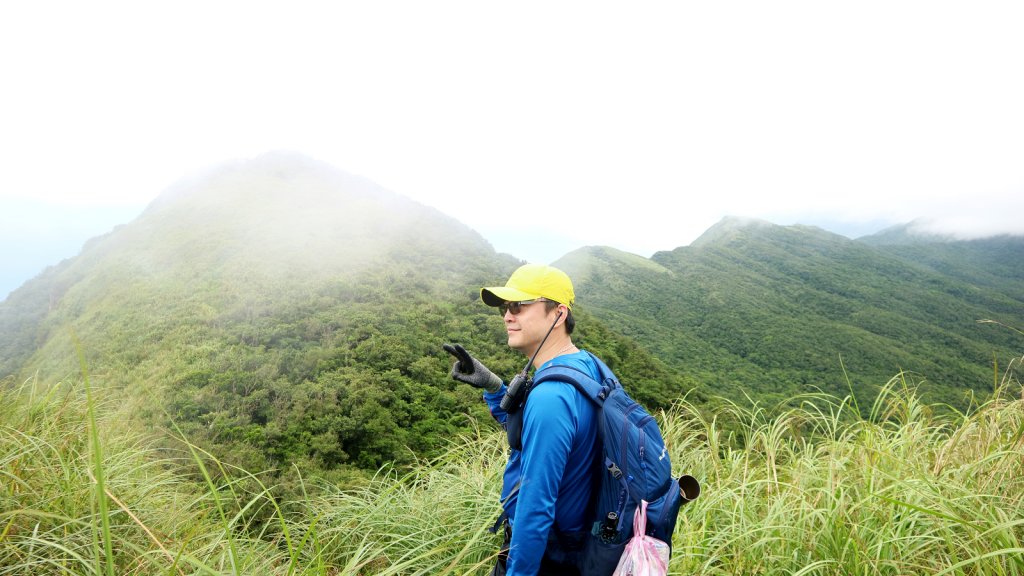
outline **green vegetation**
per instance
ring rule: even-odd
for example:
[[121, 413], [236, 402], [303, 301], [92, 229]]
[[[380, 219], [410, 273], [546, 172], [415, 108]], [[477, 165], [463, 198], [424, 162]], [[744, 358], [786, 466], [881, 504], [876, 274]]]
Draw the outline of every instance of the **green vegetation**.
[[965, 408], [994, 358], [1003, 365], [1019, 351], [1020, 335], [978, 322], [990, 318], [1015, 326], [1024, 321], [1024, 260], [1024, 238], [1002, 238], [965, 242], [915, 240], [913, 245], [895, 243], [895, 238], [854, 241], [815, 228], [726, 219], [688, 247], [655, 254], [650, 262], [603, 247], [584, 248], [556, 262], [576, 279], [578, 299], [612, 331], [630, 337], [673, 371], [697, 379], [712, 393], [738, 400], [746, 396], [772, 403], [816, 391], [842, 396], [850, 383], [859, 401], [870, 402], [880, 391], [877, 383], [902, 370], [923, 376], [922, 392], [929, 401]]
[[[517, 372], [524, 359], [507, 349], [500, 319], [479, 301], [479, 286], [501, 283], [520, 262], [495, 252], [478, 234], [442, 214], [307, 159], [278, 155], [217, 171], [165, 194], [135, 221], [87, 244], [80, 255], [53, 266], [0, 303], [0, 574], [462, 574], [489, 564], [497, 542], [483, 530], [496, 514], [503, 442], [477, 391], [451, 381], [443, 342], [460, 342], [500, 375]], [[808, 227], [725, 221], [692, 245], [646, 258], [599, 246], [580, 250], [559, 262], [577, 281], [577, 344], [600, 355], [622, 378], [633, 396], [663, 417], [678, 468], [702, 478], [707, 494], [684, 512], [672, 568], [679, 573], [889, 573], [1020, 574], [1022, 430], [1018, 357], [1024, 321], [1024, 240], [938, 241], [895, 231], [856, 242]]]
[[[522, 358], [507, 349], [501, 319], [479, 301], [479, 286], [502, 282], [520, 262], [497, 254], [476, 233], [437, 212], [311, 162], [285, 157], [216, 172], [201, 186], [174, 190], [162, 197], [135, 222], [91, 242], [78, 257], [51, 268], [0, 304], [0, 376], [35, 377], [48, 386], [80, 371], [71, 334], [77, 334], [96, 387], [121, 391], [121, 414], [151, 427], [179, 427], [188, 438], [223, 462], [268, 474], [276, 495], [287, 501], [300, 496], [304, 488], [296, 471], [347, 486], [386, 464], [400, 468], [439, 454], [446, 440], [490, 419], [478, 392], [455, 383], [447, 376], [452, 360], [442, 349], [443, 342], [461, 342], [499, 374], [511, 375], [521, 368]], [[579, 342], [628, 373], [637, 397], [653, 407], [666, 406], [696, 383], [670, 371], [638, 346], [580, 312]]]
[[[273, 543], [245, 533], [245, 518], [236, 514], [246, 506], [240, 499], [233, 505], [235, 517], [213, 515], [222, 491], [230, 495], [230, 484], [225, 482], [204, 494], [200, 486], [169, 471], [177, 463], [157, 454], [150, 441], [125, 420], [112, 416], [117, 413], [109, 394], [95, 390], [93, 402], [87, 402], [84, 384], [54, 386], [41, 394], [32, 381], [16, 388], [3, 387], [0, 398], [0, 574], [186, 574], [263, 573], [263, 567], [281, 564], [281, 554]], [[253, 498], [252, 503], [267, 506], [267, 498]]]
[[[403, 284], [395, 284], [392, 293], [371, 299], [335, 294], [320, 295], [290, 308], [280, 305], [274, 314], [203, 340], [204, 354], [184, 367], [168, 385], [162, 405], [188, 436], [223, 459], [252, 470], [278, 470], [288, 474], [290, 481], [279, 486], [293, 496], [300, 487], [294, 474], [294, 465], [342, 484], [352, 480], [353, 470], [372, 471], [386, 464], [402, 467], [437, 454], [449, 437], [470, 431], [475, 420], [495, 427], [477, 390], [459, 385], [447, 377], [452, 360], [441, 348], [440, 333], [467, 346], [498, 373], [513, 374], [523, 361], [505, 347], [501, 322], [493, 310], [469, 300], [459, 303], [439, 294], [427, 296], [403, 291]], [[654, 407], [668, 406], [686, 385], [638, 347], [583, 316], [578, 340], [630, 374], [637, 397]], [[162, 413], [150, 416], [168, 425]]]
[[[496, 514], [504, 447], [501, 433], [485, 429], [450, 440], [443, 454], [400, 473], [387, 466], [362, 484], [344, 489], [328, 485], [284, 509], [270, 495], [272, 491], [249, 473], [225, 465], [179, 437], [179, 457], [191, 459], [203, 472], [199, 482], [172, 472], [180, 466], [117, 418], [109, 393], [100, 392], [88, 403], [81, 383], [54, 387], [39, 395], [32, 382], [0, 389], [0, 574], [249, 574], [288, 575], [423, 574], [454, 575], [485, 573], [499, 542], [486, 531]], [[993, 398], [958, 415], [923, 404], [903, 374], [891, 380], [871, 407], [824, 395], [800, 398], [797, 407], [726, 406], [707, 412], [683, 400], [659, 415], [676, 471], [694, 474], [703, 484], [703, 496], [683, 509], [674, 539], [671, 574], [1024, 574], [1024, 393], [1018, 359], [1003, 377]]]

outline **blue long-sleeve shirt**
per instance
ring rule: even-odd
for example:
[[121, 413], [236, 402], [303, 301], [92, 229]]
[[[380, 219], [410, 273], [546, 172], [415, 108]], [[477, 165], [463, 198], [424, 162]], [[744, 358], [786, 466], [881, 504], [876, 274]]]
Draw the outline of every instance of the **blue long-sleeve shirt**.
[[[523, 413], [522, 450], [511, 450], [505, 470], [501, 497], [513, 531], [506, 573], [510, 576], [533, 575], [538, 572], [552, 526], [563, 532], [572, 532], [587, 529], [585, 515], [591, 492], [597, 428], [595, 407], [571, 384], [552, 380], [533, 387]], [[538, 368], [538, 373], [551, 366], [560, 365], [573, 366], [598, 380], [600, 372], [587, 353], [581, 352], [557, 357]], [[483, 394], [493, 416], [504, 425], [507, 415], [498, 404], [505, 392], [504, 384], [498, 392]]]

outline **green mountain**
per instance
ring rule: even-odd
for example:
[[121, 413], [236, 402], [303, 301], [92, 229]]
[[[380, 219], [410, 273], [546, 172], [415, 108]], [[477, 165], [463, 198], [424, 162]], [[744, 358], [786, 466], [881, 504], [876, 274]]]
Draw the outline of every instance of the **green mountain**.
[[859, 240], [913, 265], [925, 267], [940, 274], [951, 277], [982, 289], [997, 291], [1019, 301], [1024, 299], [1024, 237], [1004, 235], [978, 239], [961, 240], [948, 236], [920, 232], [915, 223], [890, 228]]
[[913, 371], [912, 384], [923, 378], [922, 388], [929, 400], [963, 407], [970, 393], [993, 379], [993, 362], [1004, 368], [1010, 359], [1019, 357], [1024, 339], [1012, 330], [978, 321], [992, 319], [1018, 329], [1024, 325], [1024, 263], [1024, 238], [998, 238], [985, 241], [963, 242], [922, 238], [908, 244], [893, 234], [855, 241], [815, 228], [727, 218], [712, 228], [690, 246], [658, 253], [648, 260], [604, 247], [583, 248], [556, 262], [575, 278], [580, 301], [611, 328], [636, 340], [673, 369], [696, 378], [709, 389], [728, 397], [785, 400], [803, 392], [822, 390], [841, 395], [852, 389], [863, 403], [872, 399], [879, 388], [900, 371]]
[[[504, 446], [476, 391], [451, 381], [443, 342], [462, 342], [498, 374], [514, 374], [524, 359], [506, 349], [501, 320], [479, 300], [479, 286], [502, 282], [520, 261], [496, 252], [479, 234], [443, 214], [305, 157], [273, 154], [199, 175], [162, 195], [137, 219], [87, 244], [78, 256], [50, 268], [0, 302], [0, 431], [6, 431], [0, 476], [7, 478], [0, 564], [30, 574], [43, 564], [92, 571], [106, 548], [114, 557], [112, 571], [138, 573], [229, 569], [243, 573], [367, 571], [468, 573], [485, 564], [496, 543], [479, 528], [496, 514], [494, 464]], [[1020, 451], [1020, 391], [1011, 389], [967, 417], [931, 413], [936, 401], [963, 406], [971, 393], [983, 394], [1015, 358], [1007, 386], [1019, 385], [1024, 322], [1024, 239], [1012, 237], [965, 241], [919, 235], [912, 225], [854, 241], [811, 227], [726, 218], [691, 245], [645, 258], [603, 246], [576, 250], [556, 263], [573, 275], [578, 293], [576, 342], [602, 356], [624, 379], [632, 394], [653, 409], [687, 398], [662, 418], [675, 466], [708, 482], [710, 494], [687, 506], [688, 528], [676, 530], [674, 572], [729, 565], [739, 572], [787, 572], [816, 563], [890, 565], [903, 574], [912, 563], [924, 574], [977, 564], [979, 573], [1003, 573], [1020, 547], [1005, 518], [1020, 506], [1021, 459], [998, 457]], [[757, 407], [707, 406], [718, 399], [786, 402], [819, 387], [844, 397], [852, 387], [862, 406], [901, 368], [923, 394], [889, 387], [880, 397], [884, 421], [835, 414], [836, 404], [807, 404], [772, 415]], [[174, 429], [217, 457], [189, 456], [162, 431]], [[221, 462], [272, 474], [270, 491]], [[80, 392], [83, 368], [101, 392], [88, 402]], [[909, 533], [924, 535], [911, 562], [902, 555]], [[868, 541], [878, 558], [849, 553], [853, 541]], [[375, 474], [386, 463], [411, 474]], [[92, 442], [102, 443], [105, 459], [98, 465]]]
[[[76, 378], [85, 366], [93, 383], [124, 392], [116, 409], [148, 426], [180, 427], [187, 436], [226, 460], [253, 470], [291, 470], [294, 463], [305, 473], [368, 469], [431, 455], [447, 438], [493, 423], [476, 390], [448, 379], [451, 360], [440, 345], [460, 341], [499, 374], [511, 375], [522, 367], [523, 358], [507, 349], [503, 326], [495, 311], [479, 302], [479, 287], [503, 282], [520, 261], [496, 252], [480, 235], [444, 214], [300, 155], [272, 154], [251, 161], [225, 166], [180, 184], [163, 194], [138, 219], [88, 243], [79, 255], [50, 268], [0, 302], [0, 376], [19, 382], [35, 374], [43, 384]], [[654, 405], [666, 405], [690, 384], [640, 348], [582, 313], [579, 338], [631, 377], [636, 395]]]
[[[499, 374], [512, 375], [524, 360], [507, 349], [500, 319], [478, 299], [479, 286], [503, 282], [520, 261], [496, 252], [479, 234], [446, 215], [301, 155], [271, 154], [254, 160], [221, 167], [170, 188], [136, 220], [86, 244], [79, 255], [46, 270], [0, 303], [0, 379], [49, 383], [77, 379], [85, 367], [93, 383], [121, 392], [116, 410], [144, 425], [179, 429], [216, 455], [251, 470], [316, 471], [340, 478], [351, 469], [373, 470], [386, 463], [404, 464], [435, 453], [446, 438], [493, 424], [477, 392], [446, 377], [452, 360], [440, 349], [443, 342], [461, 342]], [[713, 396], [783, 401], [815, 388], [845, 394], [851, 385], [863, 402], [900, 369], [923, 375], [928, 399], [963, 406], [966, 394], [992, 381], [993, 360], [1002, 366], [1021, 352], [1021, 334], [980, 320], [991, 319], [1012, 327], [1024, 326], [1020, 238], [972, 242], [925, 241], [895, 232], [854, 241], [815, 228], [727, 218], [689, 246], [644, 257], [596, 246], [565, 255], [557, 264], [573, 275], [579, 294], [577, 342], [602, 356], [624, 379], [634, 396], [652, 408], [667, 407], [684, 393], [699, 403]]]

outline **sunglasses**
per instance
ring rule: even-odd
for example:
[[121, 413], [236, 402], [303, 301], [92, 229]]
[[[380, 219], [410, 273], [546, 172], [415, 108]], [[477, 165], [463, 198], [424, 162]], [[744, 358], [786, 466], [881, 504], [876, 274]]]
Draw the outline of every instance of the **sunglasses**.
[[503, 317], [508, 311], [513, 315], [518, 315], [524, 306], [539, 302], [545, 302], [550, 300], [544, 298], [537, 298], [537, 299], [521, 301], [507, 302], [503, 302], [498, 307], [499, 312]]

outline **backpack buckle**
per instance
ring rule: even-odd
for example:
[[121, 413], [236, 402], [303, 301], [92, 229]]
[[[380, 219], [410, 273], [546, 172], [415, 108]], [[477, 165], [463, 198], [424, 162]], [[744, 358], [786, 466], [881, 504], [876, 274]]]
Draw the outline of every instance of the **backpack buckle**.
[[607, 468], [612, 475], [615, 479], [620, 479], [622, 476], [622, 472], [620, 468], [612, 461]]

